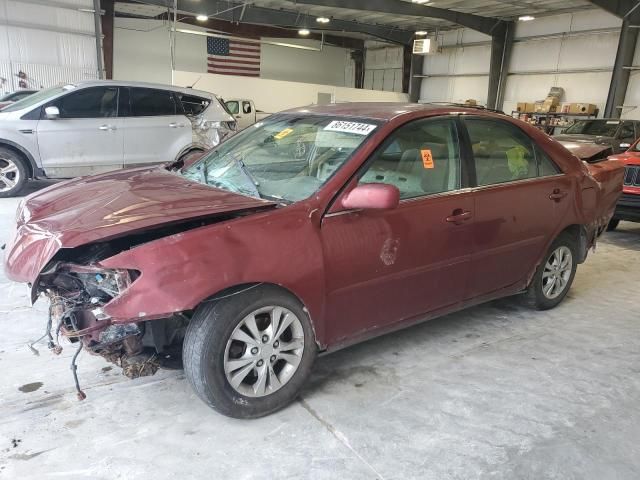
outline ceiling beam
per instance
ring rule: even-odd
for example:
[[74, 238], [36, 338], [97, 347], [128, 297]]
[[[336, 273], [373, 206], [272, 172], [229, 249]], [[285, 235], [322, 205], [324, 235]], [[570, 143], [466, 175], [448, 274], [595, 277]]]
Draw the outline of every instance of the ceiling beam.
[[614, 15], [620, 18], [632, 21], [640, 20], [640, 2], [637, 0], [588, 0], [589, 2]]
[[[304, 26], [317, 31], [338, 32], [355, 32], [373, 36], [391, 42], [405, 45], [411, 43], [414, 32], [389, 26], [375, 25], [352, 21], [333, 19], [329, 25], [325, 27], [315, 24], [306, 24], [307, 16], [296, 11], [272, 9], [254, 6], [250, 4], [236, 3], [228, 1], [206, 0], [178, 0], [178, 11], [187, 12], [194, 14], [204, 14], [216, 19], [237, 23], [244, 23], [262, 25], [268, 25], [286, 28], [300, 28]], [[144, 0], [144, 3], [170, 8], [173, 6], [173, 0]]]
[[403, 15], [417, 17], [426, 17], [444, 20], [490, 35], [495, 35], [497, 27], [504, 23], [503, 20], [491, 17], [487, 17], [459, 12], [452, 10], [433, 7], [426, 5], [411, 3], [399, 0], [296, 0], [296, 4], [301, 4], [337, 8], [358, 10], [381, 13], [392, 15]]

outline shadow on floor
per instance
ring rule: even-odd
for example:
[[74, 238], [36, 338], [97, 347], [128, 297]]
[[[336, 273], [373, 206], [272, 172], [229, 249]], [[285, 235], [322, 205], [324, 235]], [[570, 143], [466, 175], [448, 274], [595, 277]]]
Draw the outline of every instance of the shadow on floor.
[[20, 196], [26, 196], [32, 193], [45, 188], [58, 182], [58, 180], [31, 180], [33, 181], [28, 181], [24, 188], [20, 192]]
[[631, 250], [640, 251], [640, 223], [626, 222], [620, 222], [618, 228], [612, 232], [605, 232], [599, 241], [604, 243]]

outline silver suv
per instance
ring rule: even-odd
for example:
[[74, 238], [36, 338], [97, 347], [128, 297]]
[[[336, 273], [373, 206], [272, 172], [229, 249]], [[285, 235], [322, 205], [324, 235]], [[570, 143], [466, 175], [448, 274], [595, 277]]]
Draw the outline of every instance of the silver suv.
[[228, 112], [222, 99], [210, 93], [184, 88], [135, 82], [93, 80], [53, 87], [41, 91], [11, 105], [0, 111], [0, 197], [15, 196], [30, 178], [67, 178], [104, 172], [121, 168], [176, 161], [193, 151], [206, 150], [216, 145], [236, 130], [235, 119]]

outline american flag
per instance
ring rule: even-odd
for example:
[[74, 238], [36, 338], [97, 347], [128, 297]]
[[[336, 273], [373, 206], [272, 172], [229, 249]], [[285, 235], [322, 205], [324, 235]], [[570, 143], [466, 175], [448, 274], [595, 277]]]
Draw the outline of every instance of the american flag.
[[215, 37], [207, 37], [208, 71], [210, 73], [229, 75], [236, 75], [258, 77], [260, 76], [260, 61], [261, 47], [259, 41], [247, 39], [240, 40]]

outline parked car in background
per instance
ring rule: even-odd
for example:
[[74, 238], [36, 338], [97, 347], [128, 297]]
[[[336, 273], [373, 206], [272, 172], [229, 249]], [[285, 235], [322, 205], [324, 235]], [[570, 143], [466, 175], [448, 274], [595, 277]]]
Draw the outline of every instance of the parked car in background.
[[257, 110], [253, 101], [249, 99], [230, 99], [225, 101], [227, 108], [236, 120], [238, 126], [238, 130], [242, 130], [247, 127], [269, 116], [271, 114]]
[[636, 222], [640, 222], [640, 139], [631, 146], [627, 152], [617, 155], [609, 157], [610, 160], [617, 160], [625, 165], [625, 174], [623, 182], [623, 192], [616, 206], [614, 216], [607, 227], [609, 231], [615, 230], [621, 220]]
[[31, 95], [37, 92], [39, 90], [17, 90], [19, 91], [12, 92], [0, 97], [0, 109], [5, 107]]
[[[181, 343], [186, 376], [200, 398], [216, 410], [232, 417], [259, 417], [283, 407], [294, 399], [308, 376], [318, 351], [329, 351], [395, 329], [504, 296], [523, 293], [528, 304], [541, 310], [556, 307], [567, 294], [580, 264], [610, 220], [622, 188], [623, 166], [614, 160], [589, 167], [538, 129], [512, 118], [482, 110], [412, 104], [354, 103], [307, 107], [276, 114], [219, 145], [175, 172], [163, 167], [147, 167], [77, 179], [49, 187], [27, 197], [18, 210], [16, 231], [6, 248], [5, 270], [9, 279], [30, 284], [32, 301], [43, 295], [50, 301], [49, 333], [59, 331], [78, 346], [121, 366], [129, 376], [155, 373], [158, 355]], [[302, 159], [291, 155], [290, 146], [300, 136], [313, 144]]]
[[640, 136], [640, 122], [633, 120], [607, 119], [586, 119], [577, 121], [554, 138], [581, 159], [590, 163], [603, 160], [611, 155], [623, 152], [629, 148]]
[[210, 93], [184, 88], [135, 82], [92, 80], [48, 88], [10, 105], [0, 112], [0, 197], [16, 196], [29, 178], [67, 178], [98, 173], [122, 168], [159, 163], [173, 162], [196, 150], [204, 151], [219, 143], [236, 130], [235, 121], [219, 98]]

